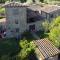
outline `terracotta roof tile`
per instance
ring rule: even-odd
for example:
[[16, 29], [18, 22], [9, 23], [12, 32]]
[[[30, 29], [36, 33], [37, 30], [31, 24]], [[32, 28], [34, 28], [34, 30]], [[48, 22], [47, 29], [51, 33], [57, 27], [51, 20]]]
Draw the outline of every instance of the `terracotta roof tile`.
[[53, 56], [59, 53], [60, 53], [60, 52], [51, 42], [47, 39], [42, 39], [38, 40], [35, 40], [34, 42], [38, 47], [40, 52], [42, 52], [42, 53], [46, 59], [47, 58], [48, 58]]
[[27, 7], [29, 5], [22, 4], [24, 3], [14, 2], [9, 2], [11, 3], [6, 3], [2, 6], [9, 7]]

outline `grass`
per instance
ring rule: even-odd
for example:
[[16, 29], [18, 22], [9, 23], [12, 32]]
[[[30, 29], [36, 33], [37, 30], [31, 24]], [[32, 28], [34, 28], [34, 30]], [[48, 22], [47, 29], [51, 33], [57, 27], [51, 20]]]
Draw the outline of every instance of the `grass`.
[[7, 55], [12, 55], [12, 54], [17, 52], [19, 47], [18, 46], [18, 40], [17, 42], [14, 38], [11, 38], [7, 39], [0, 39], [0, 56], [6, 55], [9, 54]]

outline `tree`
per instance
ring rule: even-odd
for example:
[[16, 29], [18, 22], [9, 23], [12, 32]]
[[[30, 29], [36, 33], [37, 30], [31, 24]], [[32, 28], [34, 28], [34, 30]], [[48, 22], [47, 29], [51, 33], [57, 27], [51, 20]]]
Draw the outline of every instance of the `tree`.
[[7, 1], [11, 1], [9, 0], [0, 0], [0, 3], [5, 3]]
[[54, 27], [54, 28], [50, 30], [49, 37], [51, 41], [52, 41], [55, 46], [60, 47], [60, 29], [58, 27]]
[[49, 30], [49, 23], [46, 19], [42, 24], [42, 25], [44, 32], [48, 32]]
[[26, 3], [31, 4], [34, 2], [31, 0], [27, 0]]
[[28, 1], [26, 0], [20, 0], [22, 3]]
[[56, 18], [52, 21], [50, 25], [50, 29], [51, 29], [60, 25], [60, 16]]
[[44, 0], [40, 0], [40, 2], [44, 2]]
[[58, 18], [54, 19], [50, 26], [50, 29], [49, 38], [53, 43], [55, 46], [60, 47], [60, 17], [56, 17]]
[[5, 12], [5, 8], [1, 8], [0, 6], [0, 14], [4, 14]]
[[19, 55], [21, 60], [23, 60], [27, 59], [27, 58], [30, 52], [31, 53], [33, 50], [34, 52], [35, 47], [34, 43], [32, 41], [30, 42], [24, 39], [22, 40], [21, 40], [19, 44], [21, 48], [21, 50], [19, 54], [17, 55]]

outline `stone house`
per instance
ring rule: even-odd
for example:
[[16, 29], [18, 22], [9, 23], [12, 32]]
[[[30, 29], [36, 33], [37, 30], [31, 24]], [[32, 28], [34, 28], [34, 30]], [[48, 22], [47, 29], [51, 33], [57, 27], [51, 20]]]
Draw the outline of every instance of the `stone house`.
[[45, 19], [49, 20], [50, 21], [57, 17], [58, 16], [60, 16], [60, 6], [54, 5], [47, 5], [41, 9], [41, 15], [45, 17]]
[[52, 43], [53, 42], [51, 42], [46, 38], [42, 39], [33, 41], [35, 45], [36, 43], [37, 47], [35, 51], [36, 55], [38, 59], [39, 60], [58, 60], [58, 56], [60, 52], [60, 50], [57, 49]]
[[[8, 37], [13, 36], [17, 36], [28, 30], [29, 31], [38, 31], [43, 28], [41, 28], [41, 23], [43, 19], [43, 18], [39, 13], [39, 11], [35, 11], [31, 9], [31, 7], [20, 3], [14, 2], [12, 2], [4, 5], [6, 12], [6, 32]], [[9, 33], [8, 34], [8, 32], [9, 32]]]
[[[60, 7], [56, 6], [54, 7], [54, 10], [52, 8], [53, 8], [52, 6], [48, 6], [46, 10], [46, 6], [42, 6], [37, 4], [27, 5], [23, 3], [18, 3], [18, 2], [10, 2], [10, 3], [6, 3], [4, 6], [5, 7], [5, 14], [6, 14], [6, 23], [5, 26], [6, 26], [6, 35], [7, 37], [10, 37], [10, 36], [13, 37], [13, 36], [17, 36], [28, 30], [28, 31], [39, 31], [40, 29], [42, 29], [41, 25], [42, 23], [46, 18], [47, 20], [51, 20], [51, 17], [55, 18], [55, 17], [60, 15], [60, 13], [59, 13], [60, 11], [59, 10], [60, 10]], [[49, 8], [51, 8], [49, 9]], [[55, 9], [56, 8], [56, 9]], [[53, 15], [52, 14], [53, 14]], [[54, 17], [53, 16], [54, 16]], [[8, 33], [9, 32], [9, 33]]]

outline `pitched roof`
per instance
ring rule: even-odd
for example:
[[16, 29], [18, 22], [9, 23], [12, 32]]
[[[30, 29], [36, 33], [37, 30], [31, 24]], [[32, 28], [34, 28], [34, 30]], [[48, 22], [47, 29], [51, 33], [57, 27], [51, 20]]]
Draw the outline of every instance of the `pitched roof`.
[[9, 2], [11, 3], [6, 3], [2, 6], [5, 7], [27, 7], [29, 5], [22, 4], [24, 3], [14, 2]]
[[29, 5], [28, 8], [34, 11], [40, 11], [42, 7], [40, 6], [42, 5], [35, 4], [31, 4], [33, 5]]
[[60, 53], [60, 52], [51, 42], [47, 39], [41, 39], [39, 40], [35, 40], [34, 42], [37, 46], [39, 50], [42, 54], [44, 57], [44, 58], [48, 58], [54, 56], [59, 53]]
[[45, 6], [41, 9], [41, 10], [47, 13], [54, 12], [52, 11], [60, 10], [60, 6], [52, 5], [47, 5]]

